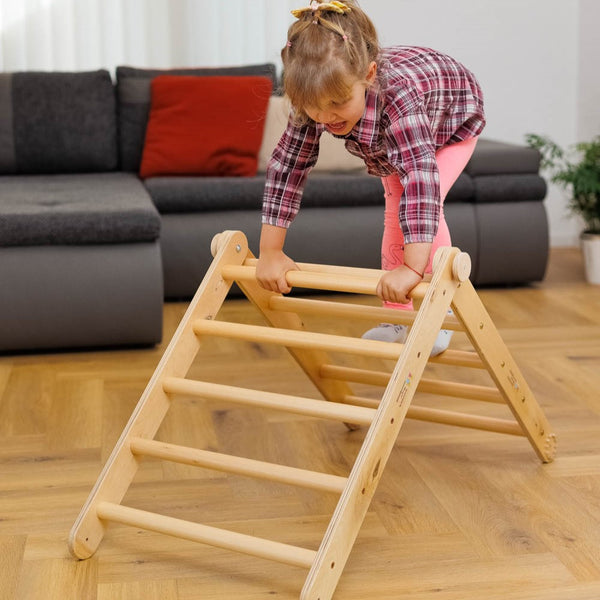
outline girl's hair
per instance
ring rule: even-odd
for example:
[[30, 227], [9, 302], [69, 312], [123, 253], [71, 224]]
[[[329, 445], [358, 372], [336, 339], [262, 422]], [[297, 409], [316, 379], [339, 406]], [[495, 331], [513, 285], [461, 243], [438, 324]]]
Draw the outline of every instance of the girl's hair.
[[299, 11], [298, 20], [289, 27], [287, 42], [281, 52], [283, 64], [283, 89], [295, 110], [297, 124], [304, 124], [310, 120], [304, 111], [305, 107], [320, 106], [321, 102], [326, 99], [341, 101], [347, 100], [356, 81], [366, 80], [370, 63], [377, 60], [379, 53], [379, 43], [374, 25], [354, 0], [347, 0], [343, 3], [350, 9], [341, 14], [321, 5], [312, 10]]

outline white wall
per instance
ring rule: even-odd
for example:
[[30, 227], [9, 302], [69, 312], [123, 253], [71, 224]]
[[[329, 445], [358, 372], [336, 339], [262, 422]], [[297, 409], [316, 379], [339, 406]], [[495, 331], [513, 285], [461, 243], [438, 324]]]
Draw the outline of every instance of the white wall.
[[596, 0], [581, 0], [579, 27], [579, 67], [578, 78], [579, 106], [577, 134], [580, 140], [587, 139], [600, 133], [600, 36], [598, 30], [600, 23], [600, 2]]
[[[597, 0], [437, 0], [362, 0], [361, 5], [376, 24], [383, 45], [400, 44], [427, 45], [446, 52], [460, 60], [476, 74], [484, 90], [488, 122], [483, 135], [489, 138], [523, 144], [525, 134], [531, 132], [547, 134], [560, 144], [566, 145], [600, 134], [600, 79], [598, 75], [600, 4]], [[549, 217], [551, 245], [576, 245], [580, 226], [579, 222], [566, 213], [566, 193], [551, 185], [546, 203]]]

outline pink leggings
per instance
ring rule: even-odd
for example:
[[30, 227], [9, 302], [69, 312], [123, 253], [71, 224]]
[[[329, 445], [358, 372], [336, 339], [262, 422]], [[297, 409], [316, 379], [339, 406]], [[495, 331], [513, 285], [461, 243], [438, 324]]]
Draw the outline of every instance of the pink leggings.
[[[477, 142], [477, 136], [439, 149], [436, 154], [436, 159], [439, 172], [441, 199], [442, 204], [441, 208], [438, 231], [433, 241], [430, 257], [426, 272], [432, 272], [432, 261], [436, 250], [441, 246], [451, 246], [450, 233], [443, 213], [443, 203], [448, 192], [464, 169], [470, 158]], [[382, 178], [385, 194], [384, 230], [382, 244], [382, 269], [391, 270], [403, 264], [404, 250], [404, 238], [398, 217], [400, 203], [404, 189], [397, 174]], [[384, 303], [389, 307], [409, 310], [413, 309], [412, 302], [407, 304]]]

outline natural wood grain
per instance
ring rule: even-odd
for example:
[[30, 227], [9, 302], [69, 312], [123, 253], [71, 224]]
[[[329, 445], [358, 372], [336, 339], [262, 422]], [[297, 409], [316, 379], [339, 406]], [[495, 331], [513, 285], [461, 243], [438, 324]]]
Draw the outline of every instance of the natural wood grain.
[[15, 597], [22, 560], [27, 539], [26, 536], [13, 535], [11, 536], [0, 536], [0, 573], [3, 575], [0, 578], [0, 598], [8, 600]]
[[222, 529], [212, 527], [136, 509], [113, 503], [101, 502], [96, 509], [100, 518], [173, 536], [178, 538], [207, 543], [216, 547], [228, 549], [295, 566], [309, 568], [314, 558], [315, 552], [310, 550]]
[[230, 242], [216, 256], [191, 303], [160, 361], [105, 466], [74, 524], [69, 537], [69, 548], [75, 558], [87, 558], [94, 553], [104, 534], [106, 524], [97, 516], [96, 505], [102, 502], [120, 502], [125, 494], [138, 469], [138, 462], [130, 449], [129, 440], [133, 437], [154, 438], [170, 405], [170, 400], [162, 387], [162, 378], [169, 376], [175, 377], [185, 375], [194, 359], [199, 342], [188, 324], [197, 319], [213, 317], [220, 308], [231, 287], [221, 277], [221, 264], [234, 264], [247, 254], [242, 248], [247, 246], [246, 237], [240, 232], [223, 232], [222, 236]]
[[[479, 290], [479, 295], [560, 439], [556, 463], [541, 465], [526, 439], [415, 421], [404, 424], [333, 599], [344, 600], [391, 599], [432, 600], [598, 600], [600, 593], [600, 287], [584, 284], [579, 250], [553, 250], [546, 281], [528, 287]], [[66, 552], [67, 533], [186, 309], [185, 303], [165, 304], [165, 342], [157, 348], [0, 357], [0, 599], [152, 600], [297, 599], [306, 571], [118, 525], [112, 525], [99, 553], [87, 561], [76, 562]], [[178, 465], [168, 467], [150, 460], [143, 462], [125, 500], [136, 507], [307, 548], [317, 547], [336, 502], [331, 495]], [[191, 399], [173, 405], [157, 437], [187, 445], [346, 476], [364, 438], [364, 429], [349, 433], [342, 424]], [[316, 398], [313, 386], [283, 349], [247, 342], [203, 339], [203, 353], [190, 369], [191, 376], [225, 384]], [[355, 320], [307, 315], [306, 324], [321, 331], [359, 337], [367, 325]], [[430, 363], [426, 376], [488, 386], [485, 372]], [[417, 394], [418, 404], [446, 410], [470, 410], [473, 400]], [[227, 318], [250, 324], [263, 324], [262, 317], [242, 301], [228, 300], [224, 308]], [[492, 403], [476, 403], [481, 413], [492, 418], [507, 418], [506, 407]], [[373, 358], [364, 360], [364, 369], [390, 371], [391, 361]], [[451, 349], [470, 350], [465, 333], [455, 332]], [[367, 384], [356, 384], [356, 394], [379, 397]]]

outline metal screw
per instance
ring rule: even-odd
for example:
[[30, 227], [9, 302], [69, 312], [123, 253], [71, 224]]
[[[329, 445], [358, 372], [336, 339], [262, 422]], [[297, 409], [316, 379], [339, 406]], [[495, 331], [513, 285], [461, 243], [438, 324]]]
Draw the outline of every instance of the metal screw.
[[236, 252], [239, 252], [237, 253], [241, 252], [241, 246], [242, 245], [238, 244], [236, 246]]

